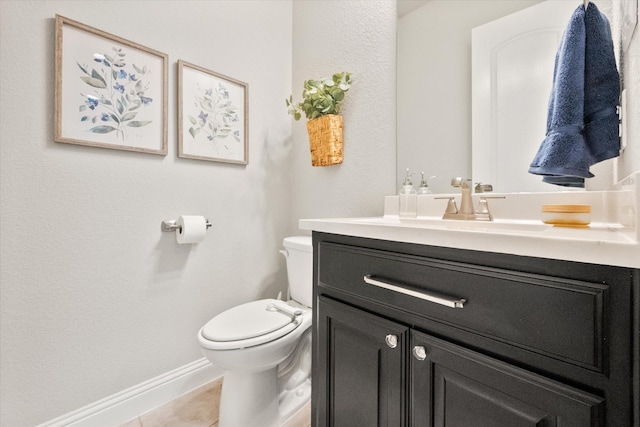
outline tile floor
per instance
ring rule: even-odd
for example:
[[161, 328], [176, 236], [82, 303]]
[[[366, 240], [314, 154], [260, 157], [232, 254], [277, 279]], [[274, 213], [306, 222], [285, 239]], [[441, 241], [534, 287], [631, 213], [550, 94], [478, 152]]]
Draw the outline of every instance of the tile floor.
[[[126, 422], [119, 427], [218, 427], [219, 402], [222, 383], [222, 379], [218, 379], [204, 385], [166, 404]], [[308, 404], [281, 427], [311, 427], [310, 403]]]

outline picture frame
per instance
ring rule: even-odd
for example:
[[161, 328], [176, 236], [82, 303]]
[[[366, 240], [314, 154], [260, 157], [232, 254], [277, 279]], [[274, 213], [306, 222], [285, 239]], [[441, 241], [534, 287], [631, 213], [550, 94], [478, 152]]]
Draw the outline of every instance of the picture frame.
[[178, 157], [183, 158], [230, 163], [248, 165], [248, 84], [238, 80], [182, 60], [178, 60]]
[[150, 48], [56, 14], [55, 35], [55, 104], [54, 137], [55, 142], [162, 155], [167, 155], [167, 136], [168, 56]]

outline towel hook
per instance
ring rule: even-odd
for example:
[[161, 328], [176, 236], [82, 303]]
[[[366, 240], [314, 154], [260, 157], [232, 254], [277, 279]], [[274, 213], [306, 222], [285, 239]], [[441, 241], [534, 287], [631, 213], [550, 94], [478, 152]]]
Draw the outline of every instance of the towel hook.
[[586, 11], [590, 2], [590, 0], [584, 0], [583, 5], [584, 3], [584, 8]]

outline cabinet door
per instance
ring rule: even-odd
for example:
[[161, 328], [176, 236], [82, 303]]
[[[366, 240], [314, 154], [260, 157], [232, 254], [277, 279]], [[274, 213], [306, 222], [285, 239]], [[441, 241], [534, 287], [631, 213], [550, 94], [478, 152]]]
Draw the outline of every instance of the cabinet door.
[[405, 426], [405, 369], [408, 329], [396, 323], [320, 296], [316, 308], [318, 315], [314, 331], [314, 374], [313, 378], [314, 402], [314, 426], [348, 427]]
[[411, 405], [410, 425], [414, 427], [432, 426], [461, 427], [489, 427], [546, 426], [578, 427], [603, 425], [604, 400], [600, 398], [463, 348], [412, 330], [411, 343]]

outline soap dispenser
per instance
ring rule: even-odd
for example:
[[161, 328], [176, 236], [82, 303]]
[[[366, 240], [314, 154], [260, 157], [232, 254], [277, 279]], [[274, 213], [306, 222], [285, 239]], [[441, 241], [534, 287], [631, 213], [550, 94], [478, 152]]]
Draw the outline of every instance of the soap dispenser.
[[413, 186], [411, 179], [412, 173], [410, 173], [408, 167], [406, 170], [406, 176], [402, 185], [399, 191], [399, 217], [417, 217], [417, 192]]
[[411, 178], [414, 173], [410, 173], [409, 169], [407, 167], [406, 172], [406, 176], [402, 185], [399, 191], [399, 195], [412, 194], [417, 194], [417, 192], [413, 186], [411, 179]]
[[428, 183], [428, 181], [434, 178], [435, 178], [435, 176], [431, 176], [431, 177], [425, 180], [424, 176], [424, 172], [421, 172], [421, 182], [417, 192], [420, 195], [428, 194], [432, 194], [432, 192], [429, 188]]

